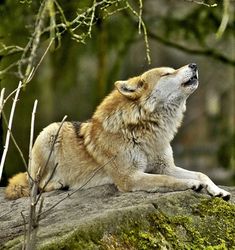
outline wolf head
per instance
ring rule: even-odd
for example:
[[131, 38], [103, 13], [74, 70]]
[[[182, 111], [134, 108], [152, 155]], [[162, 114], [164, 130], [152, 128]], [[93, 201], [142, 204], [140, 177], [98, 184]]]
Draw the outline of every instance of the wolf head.
[[123, 81], [117, 81], [115, 84], [116, 89], [108, 95], [98, 107], [92, 119], [99, 121], [105, 130], [115, 133], [129, 127], [155, 125], [164, 130], [169, 131], [169, 138], [173, 138], [182, 120], [185, 109], [185, 102], [187, 98], [198, 86], [198, 73], [196, 64], [190, 64], [175, 70], [175, 69], [166, 67], [156, 68], [148, 71], [139, 76]]
[[156, 109], [160, 106], [165, 105], [172, 103], [174, 104], [178, 104], [185, 101], [189, 95], [197, 89], [198, 85], [198, 75], [197, 64], [192, 63], [175, 70], [176, 69], [164, 67], [152, 69], [148, 71], [137, 77], [135, 77], [125, 81], [118, 81], [114, 84], [118, 90], [122, 95], [131, 100], [140, 102], [153, 112]]

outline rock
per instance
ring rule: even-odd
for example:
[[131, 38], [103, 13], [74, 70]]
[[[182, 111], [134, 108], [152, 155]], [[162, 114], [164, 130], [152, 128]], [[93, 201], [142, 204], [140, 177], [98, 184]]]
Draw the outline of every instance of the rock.
[[[149, 193], [143, 192], [119, 193], [113, 185], [106, 185], [79, 191], [67, 198], [53, 209], [42, 215], [37, 234], [37, 243], [38, 249], [116, 249], [235, 249], [235, 187], [223, 187], [232, 193], [231, 201], [227, 202], [219, 198], [212, 198], [208, 195], [191, 191], [164, 193]], [[21, 249], [21, 244], [23, 240], [24, 228], [21, 210], [26, 217], [29, 204], [29, 198], [23, 198], [13, 201], [4, 200], [3, 193], [3, 187], [0, 191], [0, 249]], [[72, 191], [55, 191], [44, 194], [44, 202], [43, 211], [47, 210], [54, 204], [68, 195]]]

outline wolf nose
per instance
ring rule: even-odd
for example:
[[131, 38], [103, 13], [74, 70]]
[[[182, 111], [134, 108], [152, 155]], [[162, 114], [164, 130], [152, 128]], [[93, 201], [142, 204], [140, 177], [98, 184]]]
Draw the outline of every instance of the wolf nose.
[[192, 63], [188, 65], [188, 67], [195, 71], [197, 70], [197, 64], [196, 63]]

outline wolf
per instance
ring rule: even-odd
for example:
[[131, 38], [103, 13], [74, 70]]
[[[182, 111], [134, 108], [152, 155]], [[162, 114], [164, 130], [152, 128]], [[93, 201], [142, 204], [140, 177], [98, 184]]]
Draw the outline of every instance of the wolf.
[[[118, 189], [123, 192], [141, 191], [154, 192], [161, 192], [178, 191], [190, 189], [198, 191], [203, 188], [212, 196], [222, 197], [225, 201], [230, 199], [230, 193], [215, 185], [209, 177], [203, 173], [186, 170], [175, 165], [171, 143], [182, 121], [186, 106], [186, 100], [197, 88], [199, 84], [198, 77], [198, 68], [194, 62], [177, 69], [167, 67], [153, 68], [136, 77], [115, 82], [115, 88], [99, 105], [90, 120], [82, 123], [76, 122], [52, 123], [39, 134], [32, 149], [32, 157], [29, 171], [31, 178], [39, 180], [39, 188], [46, 192], [66, 187], [70, 189], [87, 188], [105, 184], [115, 184]], [[29, 195], [29, 187], [27, 173], [20, 173], [10, 179], [5, 192], [6, 199], [14, 199]]]

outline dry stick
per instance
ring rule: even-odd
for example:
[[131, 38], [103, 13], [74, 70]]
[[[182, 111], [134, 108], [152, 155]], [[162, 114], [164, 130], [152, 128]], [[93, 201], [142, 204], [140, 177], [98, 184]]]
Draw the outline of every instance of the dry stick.
[[0, 70], [0, 75], [3, 75], [9, 72], [11, 68], [12, 69], [14, 67], [19, 65], [21, 63], [19, 62], [24, 62], [24, 60], [20, 61], [22, 60], [17, 60], [17, 61], [11, 64], [2, 70]]
[[40, 60], [36, 66], [35, 69], [34, 67], [31, 73], [28, 77], [26, 83], [30, 82], [34, 76], [38, 68], [41, 64], [45, 56], [49, 50], [54, 40], [54, 37], [50, 42], [42, 56]]
[[88, 35], [91, 39], [91, 34], [93, 22], [94, 21], [96, 6], [95, 8], [96, 2], [96, 0], [94, 0], [93, 3], [92, 9], [92, 13], [90, 22], [89, 26]]
[[35, 100], [32, 113], [31, 120], [30, 138], [29, 149], [29, 158], [28, 169], [30, 172], [31, 168], [32, 152], [33, 143], [34, 135], [34, 129], [35, 117], [38, 101], [39, 100]]
[[[53, 39], [52, 39], [49, 44], [36, 67], [32, 69], [27, 78], [25, 81], [26, 84], [30, 82], [35, 74], [38, 68], [42, 62], [50, 47], [53, 41]], [[5, 89], [4, 87], [1, 91], [0, 100], [0, 116], [5, 104], [8, 100], [15, 92], [19, 91], [19, 89], [23, 87], [22, 83], [21, 86], [19, 86], [13, 91], [4, 99], [4, 95]], [[10, 129], [10, 135], [13, 142], [17, 149], [20, 154], [29, 177], [32, 181], [32, 178], [28, 171], [27, 165], [24, 157], [22, 152], [19, 147]], [[6, 123], [7, 124], [7, 120], [5, 116], [4, 116], [3, 116]], [[37, 101], [38, 103], [37, 99], [34, 104], [35, 105], [37, 106]], [[9, 125], [6, 126], [10, 127], [9, 126]], [[4, 113], [2, 114], [4, 115]], [[36, 107], [35, 108], [36, 110]], [[34, 124], [33, 125], [34, 127]], [[32, 148], [32, 145], [31, 146]]]
[[138, 24], [140, 28], [140, 24], [142, 26], [144, 38], [146, 53], [147, 60], [148, 64], [151, 64], [150, 49], [150, 45], [149, 45], [147, 29], [145, 24], [142, 18], [143, 17], [138, 14], [141, 14], [142, 16], [142, 10], [141, 12], [142, 6], [141, 7], [142, 1], [140, 0], [140, 13], [137, 13], [130, 4], [131, 3], [127, 2], [127, 6], [130, 11], [139, 19], [139, 23]]
[[[18, 88], [18, 87], [10, 93], [3, 101], [2, 105], [2, 109], [0, 110], [2, 110], [4, 106], [11, 96], [17, 92]], [[22, 89], [22, 86], [21, 87]], [[2, 90], [3, 92], [3, 89]]]
[[[36, 212], [36, 206], [39, 200], [38, 198], [37, 200], [37, 195], [39, 186], [40, 176], [41, 171], [45, 171], [44, 170], [48, 164], [52, 153], [61, 128], [67, 116], [65, 116], [62, 121], [58, 129], [53, 142], [51, 148], [48, 158], [44, 167], [39, 169], [34, 180], [33, 181], [30, 186], [32, 186], [30, 196], [30, 209], [29, 220], [26, 245], [26, 250], [31, 250], [35, 249], [36, 243], [36, 237], [38, 222], [37, 218], [40, 218], [40, 216], [42, 208], [42, 203], [41, 201], [40, 206], [38, 214]], [[30, 152], [33, 150], [32, 149], [33, 133], [35, 113], [36, 110], [35, 105], [32, 114], [30, 140]], [[31, 152], [30, 155], [29, 167], [30, 167], [31, 161]]]
[[23, 243], [22, 250], [25, 250], [26, 238], [26, 227], [27, 223], [25, 219], [25, 217], [23, 213], [23, 211], [21, 211], [21, 215], [23, 219], [24, 225], [24, 239]]
[[224, 8], [223, 13], [222, 20], [218, 30], [216, 34], [217, 39], [221, 38], [224, 33], [225, 30], [228, 24], [229, 20], [229, 16], [230, 10], [229, 11], [230, 4], [229, 0], [224, 0], [223, 3], [223, 10]]
[[40, 192], [37, 198], [36, 203], [37, 204], [41, 197], [43, 192], [44, 192], [45, 189], [48, 184], [54, 175], [55, 171], [58, 166], [58, 164], [57, 162], [51, 174], [48, 179], [45, 183], [43, 187], [42, 188], [41, 190], [40, 188]]
[[[62, 120], [60, 125], [58, 129], [52, 144], [48, 158], [45, 165], [43, 169], [39, 169], [38, 173], [38, 175], [40, 171], [44, 171], [44, 170], [48, 164], [52, 153], [54, 148], [54, 146], [59, 135], [59, 133], [64, 123], [67, 118], [67, 114]], [[53, 169], [51, 174], [40, 191], [40, 192], [36, 201], [36, 205], [37, 204], [40, 198], [46, 187], [52, 178], [58, 165], [58, 163], [56, 163], [54, 169]]]
[[0, 167], [0, 181], [2, 177], [2, 173], [6, 157], [9, 145], [10, 137], [10, 133], [12, 126], [13, 120], [15, 109], [19, 94], [22, 84], [22, 82], [20, 81], [16, 92], [15, 97], [13, 101], [13, 102], [10, 115], [9, 124], [6, 137], [6, 140], [3, 153], [2, 156]]
[[209, 7], [217, 7], [217, 3], [212, 4], [208, 4], [203, 1], [191, 0], [186, 0], [184, 1], [192, 2], [197, 4], [202, 5]]
[[[10, 131], [10, 135], [13, 142], [20, 155], [24, 165], [24, 166], [27, 171], [27, 164], [22, 151], [21, 150], [17, 142], [16, 141], [16, 140], [12, 132], [13, 131]], [[4, 110], [2, 113], [3, 120], [7, 127], [9, 126], [8, 123]]]
[[[34, 133], [34, 129], [35, 117], [38, 101], [39, 100], [35, 100], [34, 103], [31, 119], [31, 124], [30, 135], [29, 152], [29, 158], [28, 167], [26, 167], [26, 170], [29, 177], [30, 178], [29, 183], [30, 184], [29, 187], [31, 187], [31, 186], [34, 181], [32, 177], [31, 176], [30, 172], [31, 168], [32, 149], [33, 145]], [[30, 74], [28, 80], [27, 78], [26, 83], [30, 82], [29, 81], [29, 79], [33, 73], [33, 69]]]
[[[48, 0], [46, 0], [41, 3], [41, 4], [37, 18], [36, 22], [35, 29], [32, 39], [31, 43], [31, 45], [29, 49], [31, 49], [30, 54], [28, 59], [28, 63], [25, 71], [25, 75], [28, 80], [29, 78], [30, 72], [32, 72], [33, 65], [33, 61], [36, 56], [36, 52], [40, 42], [41, 35], [41, 31], [43, 27], [47, 9], [47, 4]], [[27, 83], [28, 82], [24, 82], [24, 87]]]
[[48, 156], [47, 160], [43, 168], [42, 169], [40, 168], [38, 172], [39, 173], [40, 171], [44, 171], [44, 170], [48, 164], [52, 154], [56, 141], [59, 135], [60, 130], [64, 123], [67, 118], [67, 115], [65, 115], [61, 122], [61, 123], [54, 138], [51, 148], [51, 149]]
[[4, 103], [4, 99], [5, 89], [4, 87], [1, 91], [0, 98], [0, 116], [1, 118], [1, 114], [3, 109]]
[[141, 33], [142, 20], [143, 6], [142, 0], [139, 0], [139, 20], [138, 31], [140, 35]]
[[63, 201], [69, 197], [70, 197], [74, 194], [80, 190], [85, 186], [94, 178], [97, 173], [98, 172], [108, 164], [116, 158], [116, 156], [113, 156], [110, 160], [101, 166], [97, 168], [84, 184], [78, 188], [73, 191], [69, 193], [64, 197], [53, 205], [48, 209], [39, 214], [40, 218], [43, 214], [45, 214], [50, 211]]
[[37, 223], [38, 223], [40, 219], [40, 215], [42, 211], [44, 201], [44, 197], [43, 196], [40, 202], [38, 213], [37, 218]]
[[33, 228], [31, 240], [31, 245], [30, 243], [31, 247], [29, 248], [33, 250], [36, 249], [36, 238], [39, 224], [40, 214], [42, 210], [44, 199], [42, 198], [40, 202], [38, 213], [36, 213], [36, 205], [35, 208], [35, 215]]
[[13, 45], [7, 46], [1, 42], [0, 41], [0, 46], [4, 47], [2, 48], [4, 49], [0, 49], [0, 54], [3, 53], [7, 52], [6, 53], [5, 55], [4, 53], [4, 57], [5, 57], [12, 54], [23, 51], [24, 49], [22, 47], [15, 45], [17, 46]]
[[[36, 179], [30, 179], [29, 182], [30, 190], [31, 188], [30, 197], [29, 220], [28, 227], [26, 243], [26, 249], [29, 250], [34, 249], [36, 243], [35, 240], [36, 235], [34, 233], [32, 236], [32, 231], [34, 228], [36, 224], [36, 203], [35, 205], [38, 189], [38, 179], [36, 175]], [[34, 127], [35, 115], [38, 101], [36, 100], [35, 100], [32, 113], [31, 122], [30, 138], [29, 149], [29, 164], [28, 168], [30, 171], [31, 167], [31, 159], [33, 142], [34, 132]]]

